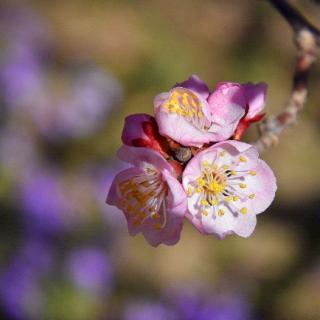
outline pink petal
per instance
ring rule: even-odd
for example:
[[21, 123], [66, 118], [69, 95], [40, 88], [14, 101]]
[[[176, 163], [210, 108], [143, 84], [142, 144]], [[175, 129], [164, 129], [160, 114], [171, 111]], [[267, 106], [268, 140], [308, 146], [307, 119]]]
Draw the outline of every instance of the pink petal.
[[[186, 212], [187, 206], [187, 201], [186, 194], [178, 180], [172, 176], [169, 172], [165, 170], [165, 171], [161, 172], [164, 179], [167, 183], [168, 184], [169, 192], [167, 198], [167, 205], [168, 209], [172, 210], [176, 208], [177, 207], [179, 207], [181, 211], [179, 212], [175, 210], [175, 215], [182, 216], [184, 216]], [[184, 208], [183, 206], [184, 203]]]
[[[122, 210], [120, 203], [121, 199], [121, 195], [119, 190], [118, 187], [120, 183], [140, 174], [143, 174], [144, 172], [141, 168], [133, 167], [122, 171], [116, 175], [113, 181], [109, 192], [106, 200], [107, 204], [116, 206], [117, 207]], [[129, 233], [133, 236], [137, 234], [137, 233], [141, 231], [141, 226], [134, 226], [131, 220], [126, 217], [127, 218], [128, 228]]]
[[250, 83], [243, 85], [244, 90], [244, 94], [249, 108], [248, 112], [245, 118], [247, 119], [251, 119], [252, 118], [260, 112], [261, 112], [265, 105], [267, 86], [267, 84], [263, 83], [254, 84]]
[[[220, 147], [229, 152], [232, 156], [236, 156], [240, 157], [241, 154], [248, 158], [252, 161], [255, 161], [259, 156], [257, 149], [253, 146], [247, 143], [239, 141], [233, 140], [227, 140], [229, 141], [225, 141], [215, 144], [214, 147], [216, 148]], [[252, 168], [252, 164], [249, 160], [248, 162], [241, 164], [243, 165], [242, 169]]]
[[129, 146], [133, 146], [132, 141], [135, 139], [142, 139], [149, 140], [149, 138], [145, 133], [143, 130], [142, 123], [146, 121], [152, 121], [154, 118], [146, 114], [135, 114], [128, 116], [125, 118], [125, 122], [121, 138], [123, 143]]
[[233, 231], [238, 235], [246, 238], [250, 236], [253, 232], [256, 226], [257, 221], [256, 216], [254, 212], [250, 212], [246, 214], [245, 215], [241, 214], [236, 218], [234, 218], [234, 222]]
[[210, 136], [211, 135], [201, 131], [193, 126], [193, 125], [186, 121], [184, 117], [177, 114], [172, 113], [168, 113], [165, 111], [156, 111], [155, 117], [159, 127], [160, 134], [164, 136], [172, 139], [181, 144], [185, 146], [190, 146], [201, 147], [205, 143], [211, 142]]
[[163, 157], [157, 152], [151, 149], [140, 147], [142, 148], [131, 147], [124, 145], [118, 151], [117, 156], [123, 161], [128, 162], [138, 167], [146, 163], [150, 163], [160, 170], [167, 170], [174, 174], [173, 169]]
[[225, 128], [225, 132], [223, 134], [224, 139], [229, 138], [233, 133], [240, 120], [245, 113], [245, 109], [246, 103], [244, 95], [244, 91], [240, 84], [233, 83], [219, 83], [214, 92], [210, 95], [208, 99], [209, 109], [211, 113], [211, 117], [212, 121], [217, 127], [213, 127], [211, 131], [220, 127]]
[[192, 75], [190, 78], [185, 81], [181, 83], [177, 83], [174, 87], [180, 87], [192, 90], [193, 91], [199, 95], [204, 99], [208, 99], [207, 98], [209, 95], [209, 90], [207, 85], [196, 75]]
[[[168, 223], [166, 227], [162, 230], [155, 230], [151, 228], [147, 229], [143, 231], [143, 234], [145, 238], [152, 246], [156, 247], [162, 243], [169, 245], [173, 245], [178, 242], [180, 238], [180, 234], [183, 226], [183, 222], [181, 218], [173, 218]], [[170, 212], [167, 213], [170, 214]]]
[[[169, 92], [160, 94], [154, 98], [154, 108], [155, 116], [159, 129], [160, 134], [165, 137], [169, 138], [181, 144], [186, 146], [190, 146], [201, 147], [204, 143], [208, 143], [215, 140], [215, 135], [196, 127], [196, 125], [194, 125], [188, 120], [185, 117], [174, 112], [169, 112], [163, 107], [167, 101], [170, 97], [173, 90]], [[208, 104], [206, 100], [200, 95], [196, 92], [186, 88], [190, 93], [198, 98], [201, 105], [201, 109], [206, 126], [210, 127], [210, 114]]]
[[256, 166], [253, 170], [256, 171], [256, 176], [250, 178], [251, 181], [248, 182], [248, 187], [251, 193], [255, 194], [255, 198], [252, 200], [252, 205], [256, 214], [260, 213], [266, 210], [270, 205], [274, 199], [277, 188], [276, 183], [276, 179], [272, 171], [268, 165], [264, 161], [259, 159]]

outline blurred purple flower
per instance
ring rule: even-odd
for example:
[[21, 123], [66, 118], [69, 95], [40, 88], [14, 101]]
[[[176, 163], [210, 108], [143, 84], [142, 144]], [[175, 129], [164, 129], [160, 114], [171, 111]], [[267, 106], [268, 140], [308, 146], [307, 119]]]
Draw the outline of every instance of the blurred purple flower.
[[33, 48], [38, 51], [40, 51], [47, 46], [46, 42], [48, 41], [49, 33], [48, 27], [45, 22], [38, 13], [24, 5], [20, 3], [15, 3], [17, 4], [7, 2], [6, 4], [1, 7], [0, 14], [0, 25], [5, 35], [5, 40], [11, 44], [18, 43], [22, 43], [29, 44]]
[[[175, 315], [173, 311], [162, 303], [158, 302], [150, 301], [144, 300], [146, 301], [141, 301], [129, 302], [125, 307], [123, 313], [123, 319], [126, 320], [178, 320]], [[197, 317], [193, 319], [198, 319]]]
[[75, 250], [67, 257], [66, 264], [66, 268], [68, 276], [79, 289], [88, 291], [92, 293], [105, 293], [110, 291], [112, 283], [112, 276], [113, 272], [110, 260], [104, 250], [94, 247], [87, 247], [83, 248], [79, 248]]
[[37, 14], [29, 9], [12, 5], [0, 10], [0, 26], [3, 31], [5, 36], [3, 39], [2, 50], [0, 56], [0, 75], [1, 91], [4, 101], [9, 109], [20, 109], [23, 107], [28, 107], [33, 104], [35, 100], [43, 91], [43, 86], [42, 82], [44, 78], [43, 71], [43, 59], [48, 48], [49, 33], [45, 24]]
[[219, 295], [219, 294], [201, 294], [195, 291], [189, 290], [184, 290], [172, 296], [172, 300], [178, 315], [178, 320], [191, 320], [195, 319], [200, 320], [247, 320], [251, 319], [250, 308], [248, 302], [242, 297], [237, 295], [223, 294]]
[[18, 111], [24, 108], [31, 106], [36, 98], [42, 94], [43, 90], [43, 84], [42, 86], [43, 76], [41, 72], [41, 67], [35, 57], [26, 52], [24, 57], [23, 53], [19, 54], [23, 56], [12, 56], [6, 61], [1, 61], [0, 72], [0, 82], [2, 87], [1, 91], [3, 96], [4, 102], [10, 111]]
[[20, 249], [12, 259], [7, 266], [3, 267], [0, 278], [0, 297], [1, 303], [5, 309], [6, 313], [13, 319], [22, 319], [20, 320], [40, 318], [38, 317], [41, 312], [43, 295], [41, 291], [41, 281], [49, 272], [52, 262], [52, 257], [51, 248], [42, 241], [35, 239], [26, 241], [28, 242]]
[[1, 128], [0, 133], [0, 168], [8, 173], [9, 172], [13, 179], [17, 181], [23, 181], [28, 174], [34, 166], [38, 161], [39, 155], [33, 138], [27, 130], [22, 126], [10, 122], [7, 126]]
[[61, 179], [62, 177], [59, 172], [51, 169], [46, 170], [40, 168], [26, 179], [21, 186], [20, 199], [23, 212], [26, 223], [26, 227], [32, 230], [47, 233], [53, 233], [63, 231], [67, 226], [67, 215], [69, 214], [70, 208], [68, 201], [68, 196], [64, 191]]
[[53, 88], [46, 88], [46, 93], [44, 99], [40, 103], [35, 100], [34, 105], [31, 111], [39, 131], [46, 137], [52, 140], [57, 140], [61, 138], [70, 138], [86, 136], [95, 132], [105, 125], [106, 119], [111, 109], [118, 105], [122, 98], [122, 89], [119, 83], [112, 75], [107, 73], [96, 67], [82, 69], [78, 73], [72, 74], [64, 74], [62, 79], [66, 82], [63, 89], [59, 92]]
[[13, 7], [0, 13], [0, 24], [6, 35], [2, 45], [4, 49], [0, 54], [0, 91], [4, 102], [9, 111], [19, 111], [25, 117], [29, 117], [42, 135], [51, 140], [57, 140], [64, 138], [82, 137], [94, 133], [105, 125], [106, 118], [112, 108], [119, 105], [123, 95], [122, 88], [119, 83], [112, 75], [93, 65], [78, 63], [73, 66], [76, 72], [58, 71], [52, 69], [46, 60], [52, 44], [47, 26], [34, 11]]

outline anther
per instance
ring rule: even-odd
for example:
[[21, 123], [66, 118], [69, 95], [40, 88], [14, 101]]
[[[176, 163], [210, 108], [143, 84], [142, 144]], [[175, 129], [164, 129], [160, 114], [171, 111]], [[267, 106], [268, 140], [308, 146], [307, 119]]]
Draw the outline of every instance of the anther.
[[246, 214], [247, 212], [247, 208], [244, 207], [240, 209], [240, 211], [242, 214]]
[[205, 216], [208, 216], [208, 211], [206, 210], [202, 210], [202, 214]]
[[200, 202], [202, 206], [208, 206], [209, 203], [208, 202], [206, 199], [201, 199], [201, 201]]

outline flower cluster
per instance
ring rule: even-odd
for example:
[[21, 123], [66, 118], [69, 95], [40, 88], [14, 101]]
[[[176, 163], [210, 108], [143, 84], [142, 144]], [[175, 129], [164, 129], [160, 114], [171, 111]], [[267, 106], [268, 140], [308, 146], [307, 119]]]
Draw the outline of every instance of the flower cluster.
[[276, 189], [276, 180], [270, 168], [261, 160], [255, 147], [239, 140], [250, 123], [258, 121], [264, 116], [260, 113], [265, 104], [266, 84], [255, 84], [219, 83], [211, 93], [206, 84], [196, 76], [192, 76], [187, 81], [177, 84], [167, 92], [159, 94], [154, 100], [155, 117], [144, 114], [134, 114], [126, 118], [122, 136], [123, 145], [117, 153], [120, 159], [131, 164], [130, 168], [119, 173], [114, 179], [107, 198], [107, 203], [118, 207], [123, 211], [128, 222], [129, 234], [134, 235], [141, 232], [151, 245], [156, 246], [162, 243], [170, 245], [174, 244], [179, 240], [184, 218], [188, 219], [203, 234], [213, 234], [221, 238], [233, 233], [246, 238], [253, 232], [256, 224], [256, 214], [263, 212], [273, 201]]

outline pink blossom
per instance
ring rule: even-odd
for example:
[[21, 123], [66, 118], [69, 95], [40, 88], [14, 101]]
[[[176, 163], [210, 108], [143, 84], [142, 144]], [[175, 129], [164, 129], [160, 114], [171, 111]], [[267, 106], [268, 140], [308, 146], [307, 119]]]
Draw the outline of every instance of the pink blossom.
[[244, 237], [250, 236], [254, 229], [256, 224], [256, 214], [263, 212], [270, 205], [274, 198], [276, 189], [276, 180], [271, 170], [264, 161], [260, 160], [257, 150], [251, 145], [241, 142], [231, 140], [218, 143], [211, 147], [198, 153], [188, 164], [183, 174], [183, 186], [187, 194], [189, 212], [187, 216], [196, 228], [203, 234], [214, 234], [223, 239], [226, 235], [235, 234]]
[[133, 114], [126, 117], [124, 127], [122, 133], [122, 141], [125, 145], [139, 147], [145, 147], [153, 149], [166, 156], [166, 152], [168, 148], [166, 143], [166, 139], [159, 134], [158, 127], [154, 117], [147, 114]]
[[149, 243], [153, 246], [157, 246], [161, 243], [169, 245], [173, 245], [179, 240], [182, 227], [182, 221], [187, 208], [186, 195], [181, 185], [176, 178], [175, 171], [161, 155], [153, 150], [143, 147], [139, 148], [124, 146], [119, 149], [118, 155], [121, 160], [131, 163], [133, 167], [119, 173], [115, 178], [113, 182], [107, 198], [107, 203], [116, 206], [123, 211], [127, 219], [129, 232], [133, 236], [141, 232]]
[[[223, 99], [223, 91], [215, 92], [209, 96], [209, 91], [207, 85], [194, 75], [186, 81], [175, 86], [168, 92], [162, 93], [157, 96], [154, 101], [154, 107], [156, 120], [158, 124], [160, 134], [164, 136], [172, 139], [183, 145], [199, 147], [206, 143], [220, 141], [231, 137], [245, 111], [242, 106], [242, 102], [233, 101], [230, 103], [231, 98]], [[217, 103], [214, 99], [218, 99]]]
[[[259, 114], [265, 106], [265, 101], [267, 86], [265, 83], [261, 83], [255, 84], [249, 83], [241, 85], [242, 84], [227, 82], [221, 82], [216, 87], [214, 91], [210, 96], [208, 100], [210, 112], [215, 115], [215, 124], [222, 129], [216, 131], [220, 133], [220, 140], [222, 140], [230, 137], [230, 131], [231, 135], [236, 131], [234, 136], [237, 140], [241, 138], [245, 130], [249, 127], [250, 123], [256, 122], [262, 119], [263, 114]], [[242, 113], [242, 117], [239, 124], [238, 112]], [[226, 133], [224, 128], [228, 131]], [[229, 126], [226, 125], [227, 122]]]

